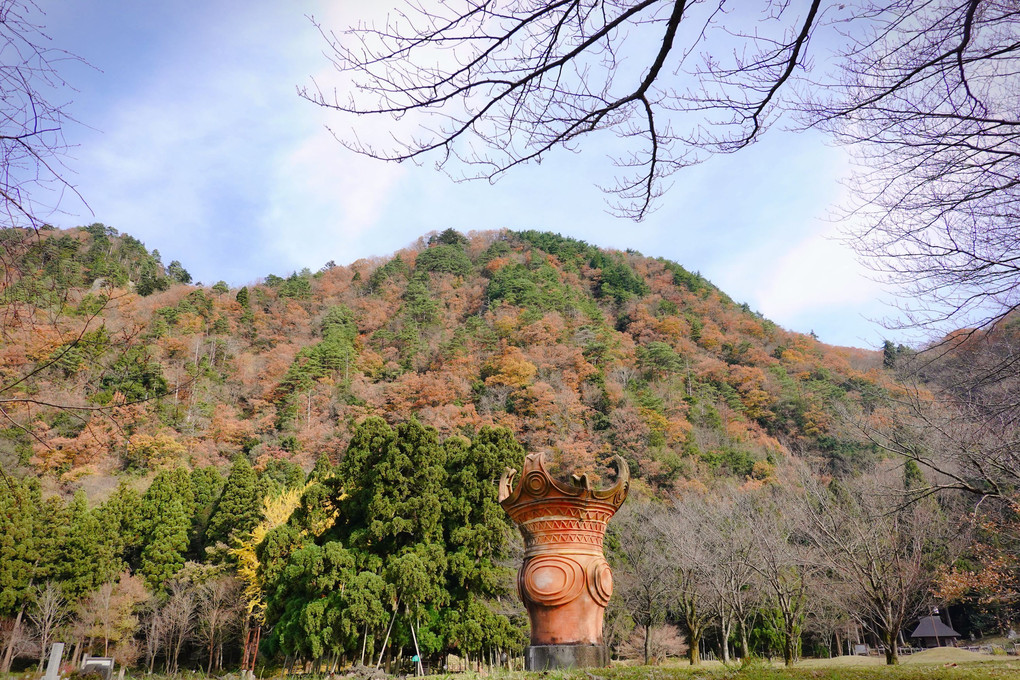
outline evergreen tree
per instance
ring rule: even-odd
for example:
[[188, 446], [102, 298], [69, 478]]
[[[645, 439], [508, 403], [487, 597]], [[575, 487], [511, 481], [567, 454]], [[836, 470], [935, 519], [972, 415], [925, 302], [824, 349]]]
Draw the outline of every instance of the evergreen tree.
[[113, 553], [118, 556], [132, 568], [137, 568], [143, 535], [142, 530], [142, 495], [122, 482], [106, 502], [96, 510], [99, 521], [103, 526], [103, 533], [108, 536], [113, 546]]
[[32, 595], [34, 583], [45, 573], [41, 566], [47, 561], [39, 539], [42, 528], [40, 524], [41, 496], [36, 481], [18, 481], [7, 478], [4, 483], [0, 483], [0, 616], [12, 616], [14, 621], [5, 646], [0, 651], [0, 673], [9, 672], [14, 650], [14, 644], [24, 623], [25, 610]]
[[[351, 545], [385, 558], [394, 557], [401, 549], [421, 543], [433, 543], [442, 541], [441, 519], [446, 491], [445, 451], [439, 442], [437, 430], [422, 425], [416, 420], [398, 425], [394, 433], [380, 418], [368, 418], [359, 429], [358, 444], [353, 441], [342, 466], [341, 483], [352, 492], [338, 503], [340, 517], [355, 517], [360, 526], [349, 534]], [[364, 450], [351, 450], [365, 445], [369, 447]]]
[[175, 281], [184, 284], [188, 284], [192, 282], [192, 277], [178, 260], [173, 260], [168, 266], [166, 271], [168, 276]]
[[525, 451], [507, 428], [482, 427], [472, 442], [457, 438], [447, 439], [449, 486], [453, 493], [444, 515], [450, 555], [451, 587], [458, 588], [462, 594], [501, 595], [508, 578], [507, 570], [496, 565], [505, 556], [513, 529], [506, 513], [498, 502], [498, 481], [506, 468], [522, 469]]
[[70, 599], [77, 599], [94, 590], [104, 583], [111, 581], [123, 570], [124, 564], [112, 531], [115, 527], [104, 522], [102, 512], [89, 509], [84, 492], [79, 489], [71, 501], [66, 516], [67, 531], [62, 543], [61, 558], [56, 571], [64, 593]]
[[39, 530], [38, 521], [42, 504], [38, 484], [34, 481], [21, 481], [8, 479], [5, 483], [0, 483], [0, 616], [10, 616], [15, 614], [29, 598], [41, 559], [38, 537]]
[[139, 560], [138, 572], [142, 574], [150, 588], [161, 591], [165, 588], [165, 582], [176, 574], [184, 564], [194, 512], [194, 495], [189, 474], [184, 468], [175, 468], [160, 471], [142, 498], [140, 524], [143, 546]]
[[883, 344], [883, 367], [889, 369], [893, 369], [896, 367], [897, 359], [897, 355], [896, 348], [893, 342], [885, 340]]
[[[303, 486], [305, 479], [305, 473], [299, 465], [291, 461], [275, 459], [268, 462], [258, 477], [256, 488], [257, 494], [260, 499], [271, 498], [291, 489], [299, 489]], [[284, 440], [291, 439], [296, 443], [296, 438], [291, 437]]]
[[428, 274], [423, 271], [414, 274], [409, 282], [403, 297], [402, 314], [406, 320], [419, 328], [423, 328], [437, 322], [439, 318], [439, 307], [434, 295], [430, 291], [428, 287]]
[[196, 467], [191, 473], [191, 481], [194, 494], [194, 500], [195, 508], [191, 532], [190, 547], [191, 554], [197, 557], [201, 556], [206, 545], [206, 535], [207, 527], [217, 502], [223, 489], [224, 481], [218, 470], [214, 466]]
[[921, 490], [928, 486], [920, 466], [914, 459], [907, 459], [904, 465], [904, 477], [903, 481], [904, 489], [909, 492]]
[[261, 518], [260, 498], [257, 489], [257, 480], [256, 475], [246, 457], [237, 454], [234, 459], [230, 473], [224, 485], [222, 494], [210, 519], [206, 533], [206, 542], [211, 545], [220, 542], [231, 546], [232, 539], [250, 533]]
[[483, 428], [473, 442], [458, 436], [441, 443], [436, 430], [413, 420], [393, 428], [380, 418], [371, 416], [358, 425], [334, 476], [312, 482], [329, 468], [324, 458], [287, 524], [270, 531], [257, 550], [268, 591], [267, 621], [273, 626], [272, 643], [283, 653], [307, 656], [339, 652], [359, 660], [372, 659], [391, 624], [394, 644], [410, 644], [412, 628], [423, 655], [450, 649], [476, 653], [489, 643], [511, 648], [524, 644], [523, 622], [496, 613], [495, 599], [510, 590], [511, 570], [498, 565], [507, 552], [512, 531], [505, 513], [497, 502], [497, 480], [507, 465], [520, 467], [524, 452], [507, 429]]
[[155, 523], [142, 551], [139, 570], [151, 590], [164, 592], [168, 581], [180, 571], [185, 562], [185, 554], [188, 548], [191, 517], [186, 511], [181, 498], [175, 496], [164, 507], [164, 513], [159, 522]]

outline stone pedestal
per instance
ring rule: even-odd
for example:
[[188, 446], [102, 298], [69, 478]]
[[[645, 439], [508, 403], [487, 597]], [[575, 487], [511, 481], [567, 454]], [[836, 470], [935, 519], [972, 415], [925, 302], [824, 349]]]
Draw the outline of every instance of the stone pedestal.
[[600, 645], [541, 645], [525, 647], [525, 669], [529, 671], [540, 671], [560, 669], [604, 667], [609, 666], [610, 659], [608, 647]]
[[517, 588], [529, 614], [531, 626], [531, 646], [526, 649], [526, 667], [530, 670], [604, 666], [608, 664], [608, 652], [603, 645], [602, 632], [604, 612], [612, 593], [612, 572], [603, 554], [603, 540], [608, 521], [625, 500], [629, 486], [629, 470], [621, 457], [616, 457], [617, 481], [610, 489], [593, 489], [586, 475], [576, 476], [567, 484], [556, 481], [546, 472], [540, 453], [527, 456], [519, 485], [513, 487], [516, 470], [507, 469], [500, 482], [499, 501], [521, 531], [526, 547], [523, 563], [518, 572]]

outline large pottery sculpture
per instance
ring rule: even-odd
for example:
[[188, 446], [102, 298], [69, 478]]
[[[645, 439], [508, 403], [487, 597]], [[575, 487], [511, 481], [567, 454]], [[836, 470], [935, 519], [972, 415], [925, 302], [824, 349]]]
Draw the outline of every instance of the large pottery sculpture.
[[604, 612], [613, 590], [612, 572], [603, 554], [603, 540], [608, 522], [625, 500], [629, 486], [629, 470], [622, 457], [616, 456], [617, 480], [610, 489], [592, 489], [587, 475], [573, 476], [571, 485], [557, 482], [546, 471], [540, 453], [527, 456], [519, 484], [513, 488], [516, 471], [508, 468], [500, 481], [498, 500], [520, 529], [526, 548], [523, 563], [518, 572], [518, 591], [529, 614], [531, 625], [531, 643], [525, 654], [527, 670], [543, 670], [557, 668], [607, 666], [609, 661], [608, 649], [604, 646], [602, 635]]

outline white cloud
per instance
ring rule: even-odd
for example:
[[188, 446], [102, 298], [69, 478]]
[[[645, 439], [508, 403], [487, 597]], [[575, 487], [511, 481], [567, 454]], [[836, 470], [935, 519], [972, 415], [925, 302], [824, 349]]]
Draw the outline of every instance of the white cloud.
[[865, 276], [865, 270], [848, 247], [837, 240], [831, 229], [828, 233], [809, 236], [786, 252], [779, 261], [766, 268], [773, 274], [765, 280], [756, 297], [762, 312], [777, 319], [798, 318], [815, 311], [837, 307], [856, 307], [875, 300], [882, 294], [882, 286]]
[[[390, 253], [430, 229], [538, 228], [559, 231], [591, 242], [668, 257], [701, 272], [738, 300], [745, 301], [786, 327], [805, 331], [825, 323], [851, 340], [867, 332], [859, 314], [878, 293], [842, 245], [820, 233], [817, 219], [839, 195], [835, 180], [843, 172], [842, 157], [821, 146], [821, 136], [771, 134], [759, 145], [677, 175], [659, 210], [641, 225], [607, 216], [602, 195], [591, 186], [613, 171], [598, 140], [586, 145], [581, 155], [558, 150], [541, 165], [523, 168], [492, 187], [485, 183], [455, 184], [429, 166], [415, 168], [374, 161], [347, 152], [324, 128], [327, 123], [340, 130], [353, 122], [297, 98], [294, 87], [316, 81], [330, 87], [344, 83], [321, 53], [328, 45], [293, 4], [255, 2], [238, 12], [236, 3], [217, 1], [157, 16], [140, 6], [94, 1], [79, 10], [84, 28], [65, 16], [66, 30], [54, 40], [66, 44], [104, 70], [79, 83], [82, 120], [105, 132], [81, 136], [77, 183], [100, 220], [137, 236], [169, 259], [181, 259], [199, 280], [243, 283], [265, 274]], [[338, 32], [359, 20], [383, 19], [393, 2], [322, 2], [308, 5], [324, 27]], [[355, 122], [366, 139], [385, 138], [390, 120], [361, 118]], [[85, 51], [92, 45], [107, 45], [94, 55]]]

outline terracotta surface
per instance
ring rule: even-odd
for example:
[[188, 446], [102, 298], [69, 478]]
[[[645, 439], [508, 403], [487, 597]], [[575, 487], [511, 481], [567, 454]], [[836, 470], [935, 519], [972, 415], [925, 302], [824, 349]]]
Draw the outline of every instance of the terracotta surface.
[[601, 645], [604, 611], [613, 590], [612, 572], [603, 554], [603, 540], [608, 522], [625, 500], [629, 486], [629, 470], [624, 460], [617, 455], [616, 461], [618, 473], [616, 483], [609, 489], [592, 489], [587, 475], [573, 476], [571, 485], [555, 481], [546, 471], [540, 453], [527, 456], [519, 485], [513, 488], [516, 471], [508, 468], [500, 481], [499, 501], [521, 531], [526, 549], [523, 563], [518, 573], [518, 591], [528, 611], [531, 623], [531, 645]]

